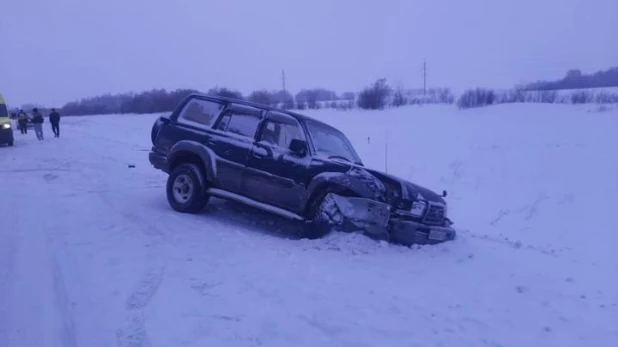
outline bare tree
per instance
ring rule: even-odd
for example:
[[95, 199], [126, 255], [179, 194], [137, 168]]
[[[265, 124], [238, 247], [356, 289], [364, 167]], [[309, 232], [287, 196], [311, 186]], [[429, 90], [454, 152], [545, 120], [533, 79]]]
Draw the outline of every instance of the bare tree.
[[359, 93], [358, 100], [358, 107], [365, 109], [383, 109], [386, 105], [387, 99], [392, 89], [387, 85], [385, 78], [380, 78], [370, 86], [366, 88]]
[[259, 91], [254, 91], [248, 96], [248, 100], [255, 103], [271, 106], [273, 102], [273, 100], [272, 96], [270, 92], [266, 90], [257, 90]]
[[407, 104], [408, 102], [405, 92], [402, 86], [400, 85], [399, 85], [394, 92], [392, 102], [392, 106], [397, 107], [399, 107]]

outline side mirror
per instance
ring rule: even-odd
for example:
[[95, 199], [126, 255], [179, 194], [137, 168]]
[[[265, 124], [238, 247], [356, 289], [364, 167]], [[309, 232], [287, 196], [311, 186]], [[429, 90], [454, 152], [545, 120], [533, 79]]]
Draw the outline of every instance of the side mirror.
[[304, 157], [307, 153], [308, 149], [307, 142], [304, 141], [299, 139], [292, 139], [289, 146], [290, 151], [297, 155], [301, 157]]
[[447, 195], [447, 191], [445, 190], [443, 190], [442, 195], [442, 197], [446, 197]]

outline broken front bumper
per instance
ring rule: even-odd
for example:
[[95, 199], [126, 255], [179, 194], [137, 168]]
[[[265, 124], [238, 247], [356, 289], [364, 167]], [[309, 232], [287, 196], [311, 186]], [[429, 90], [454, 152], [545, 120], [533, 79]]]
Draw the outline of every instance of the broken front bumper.
[[431, 226], [412, 220], [403, 218], [393, 213], [389, 205], [373, 200], [365, 198], [349, 197], [345, 197], [337, 195], [332, 195], [333, 199], [342, 215], [345, 219], [345, 229], [353, 229], [360, 230], [365, 234], [374, 238], [387, 240], [408, 245], [417, 244], [434, 244], [452, 240], [456, 237], [456, 232], [452, 227]]
[[389, 222], [389, 228], [391, 241], [407, 245], [418, 244], [436, 244], [455, 239], [456, 235], [456, 230], [450, 227], [431, 226], [414, 221], [397, 218], [392, 218]]

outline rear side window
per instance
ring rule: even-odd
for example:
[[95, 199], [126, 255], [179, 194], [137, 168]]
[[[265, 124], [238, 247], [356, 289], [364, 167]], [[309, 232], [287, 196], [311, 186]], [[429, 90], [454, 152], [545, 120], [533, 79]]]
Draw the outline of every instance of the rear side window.
[[256, 114], [248, 114], [231, 111], [225, 114], [222, 118], [217, 128], [219, 130], [239, 135], [246, 137], [252, 138], [254, 137], [261, 119], [261, 116]]
[[194, 98], [189, 101], [184, 107], [180, 113], [177, 120], [179, 123], [193, 126], [206, 129], [210, 129], [214, 123], [224, 106], [223, 104], [213, 101]]

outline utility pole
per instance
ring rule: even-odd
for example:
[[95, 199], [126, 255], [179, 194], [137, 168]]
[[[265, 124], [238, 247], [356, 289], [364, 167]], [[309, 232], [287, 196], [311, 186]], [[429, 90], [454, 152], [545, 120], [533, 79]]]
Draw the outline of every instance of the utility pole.
[[426, 78], [427, 74], [426, 70], [426, 61], [424, 58], [423, 67], [423, 94], [426, 95]]
[[283, 102], [285, 106], [286, 98], [286, 75], [284, 70], [282, 70], [282, 84], [283, 98]]

